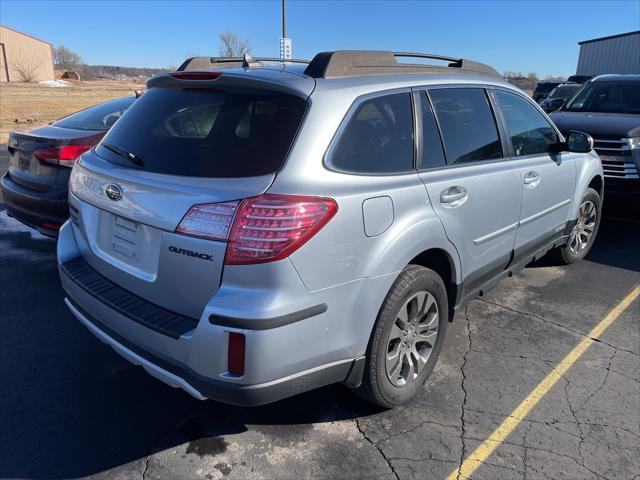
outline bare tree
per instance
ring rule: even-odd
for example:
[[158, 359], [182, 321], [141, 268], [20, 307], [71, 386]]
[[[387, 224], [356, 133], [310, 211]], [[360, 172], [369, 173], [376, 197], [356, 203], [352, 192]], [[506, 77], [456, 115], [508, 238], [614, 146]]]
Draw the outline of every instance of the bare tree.
[[240, 37], [234, 32], [229, 30], [225, 30], [219, 34], [219, 39], [220, 43], [219, 48], [219, 55], [222, 57], [239, 57], [246, 53], [251, 53], [251, 47], [248, 40]]
[[65, 70], [72, 70], [82, 64], [82, 58], [76, 53], [70, 50], [68, 47], [62, 45], [53, 49], [54, 64], [59, 68]]
[[10, 67], [13, 72], [17, 74], [19, 81], [26, 82], [33, 82], [36, 78], [36, 72], [39, 67], [44, 63], [41, 62], [30, 61], [24, 58], [20, 58], [11, 62]]

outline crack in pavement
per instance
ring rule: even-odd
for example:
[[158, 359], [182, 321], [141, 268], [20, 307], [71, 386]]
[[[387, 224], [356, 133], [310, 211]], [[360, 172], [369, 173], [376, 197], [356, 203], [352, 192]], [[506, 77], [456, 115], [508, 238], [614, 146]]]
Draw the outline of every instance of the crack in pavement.
[[404, 434], [411, 433], [425, 425], [434, 425], [439, 426], [445, 428], [451, 428], [456, 430], [460, 430], [460, 427], [453, 425], [444, 424], [429, 420], [424, 421], [420, 422], [412, 427], [401, 431], [390, 434], [382, 438], [376, 443], [379, 444]]
[[640, 354], [620, 347], [615, 346], [599, 338], [590, 337], [584, 333], [548, 319], [547, 319], [540, 315], [515, 309], [499, 303], [488, 300], [484, 298], [478, 297], [477, 300], [501, 308], [508, 310], [514, 313], [530, 317], [539, 321], [550, 324], [584, 338], [588, 338], [595, 342], [601, 343], [615, 350], [619, 350], [640, 358]]
[[[584, 401], [576, 411], [577, 413], [583, 410], [595, 395], [601, 391], [604, 387], [609, 377], [613, 360], [617, 352], [618, 351], [614, 349], [613, 353], [610, 357], [608, 363], [605, 376], [602, 382], [595, 391], [590, 394], [588, 398]], [[566, 382], [569, 382], [568, 378]]]
[[399, 477], [397, 473], [390, 460], [383, 451], [381, 447], [377, 443], [370, 439], [361, 426], [357, 417], [355, 420], [356, 426], [359, 431], [362, 435], [364, 439], [374, 447], [380, 454], [397, 480], [399, 480]]
[[528, 463], [527, 465], [529, 448], [527, 442], [528, 435], [530, 434], [531, 428], [531, 424], [529, 424], [527, 429], [524, 434], [523, 443], [524, 452], [523, 459], [523, 480], [527, 480], [528, 478]]
[[468, 346], [463, 356], [463, 361], [460, 370], [462, 375], [461, 386], [463, 393], [463, 401], [461, 407], [461, 449], [460, 462], [458, 467], [457, 480], [461, 480], [462, 474], [462, 466], [464, 462], [465, 454], [467, 449], [466, 444], [466, 407], [468, 396], [465, 385], [466, 379], [465, 367], [467, 363], [468, 356], [472, 349], [472, 344], [470, 328], [470, 322], [468, 314], [468, 309], [469, 305], [467, 305], [464, 310], [464, 316], [466, 321]]

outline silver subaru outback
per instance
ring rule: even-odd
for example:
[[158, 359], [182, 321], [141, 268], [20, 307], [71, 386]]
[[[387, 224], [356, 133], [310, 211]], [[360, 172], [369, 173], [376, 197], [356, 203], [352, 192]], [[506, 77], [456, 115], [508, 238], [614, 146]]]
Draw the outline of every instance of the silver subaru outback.
[[311, 62], [199, 57], [187, 60], [176, 72], [151, 78], [147, 92], [124, 114], [97, 147], [81, 156], [70, 178], [70, 219], [61, 230], [58, 245], [59, 269], [69, 309], [94, 335], [153, 376], [200, 399], [209, 398], [237, 405], [261, 405], [332, 383], [344, 383], [368, 400], [387, 408], [404, 403], [420, 393], [440, 354], [448, 324], [468, 302], [550, 251], [564, 264], [584, 258], [594, 241], [599, 226], [604, 176], [590, 136], [572, 131], [565, 138], [532, 100], [506, 82], [490, 66], [462, 59], [420, 54], [356, 51], [321, 52]]

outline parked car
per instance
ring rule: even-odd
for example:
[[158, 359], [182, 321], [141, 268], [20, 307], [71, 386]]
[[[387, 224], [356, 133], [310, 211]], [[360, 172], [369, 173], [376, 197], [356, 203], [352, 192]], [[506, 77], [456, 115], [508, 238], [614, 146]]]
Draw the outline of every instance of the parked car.
[[538, 103], [542, 100], [547, 97], [548, 94], [562, 82], [538, 82], [533, 92], [532, 98]]
[[576, 129], [588, 133], [593, 137], [596, 151], [600, 156], [604, 169], [606, 191], [608, 195], [623, 198], [631, 198], [640, 199], [640, 75], [601, 75], [588, 82], [582, 90], [558, 111], [551, 114], [551, 118], [563, 133]]
[[[185, 62], [184, 70], [151, 78], [146, 92], [93, 150], [85, 153], [70, 177], [71, 218], [61, 229], [58, 245], [59, 269], [69, 309], [89, 330], [123, 356], [173, 387], [180, 387], [196, 397], [243, 405], [262, 404], [341, 381], [370, 401], [387, 408], [405, 403], [421, 392], [442, 348], [448, 322], [472, 299], [551, 250], [565, 264], [581, 259], [589, 251], [599, 227], [603, 170], [588, 135], [572, 131], [564, 138], [535, 102], [486, 65], [455, 58], [390, 52], [341, 51], [320, 53], [310, 63], [273, 63], [267, 59], [221, 60], [204, 57]], [[398, 63], [397, 56], [445, 60], [446, 67]]]
[[593, 76], [587, 75], [572, 75], [568, 77], [567, 82], [582, 84], [588, 82], [591, 78], [592, 80]]
[[558, 86], [550, 92], [548, 96], [539, 102], [543, 110], [548, 113], [558, 110], [562, 105], [578, 91], [582, 88], [582, 84], [569, 83], [565, 83]]
[[10, 161], [8, 170], [0, 181], [0, 186], [7, 213], [21, 222], [37, 230], [44, 235], [56, 237], [61, 226], [69, 216], [68, 203], [68, 182], [71, 168], [82, 153], [92, 148], [105, 134], [115, 122], [134, 101], [136, 97], [126, 97], [105, 102], [78, 112], [47, 125], [28, 130], [12, 132], [9, 137], [8, 146]]

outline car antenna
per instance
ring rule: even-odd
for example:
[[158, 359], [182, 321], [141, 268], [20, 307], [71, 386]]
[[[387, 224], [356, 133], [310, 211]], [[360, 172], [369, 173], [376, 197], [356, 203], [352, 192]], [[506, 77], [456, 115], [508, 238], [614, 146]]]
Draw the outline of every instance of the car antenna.
[[256, 67], [261, 67], [262, 63], [258, 61], [254, 60], [254, 59], [248, 52], [244, 52], [246, 53], [243, 53], [242, 68], [247, 69], [248, 69]]

